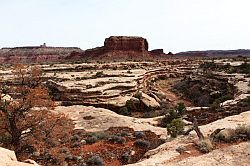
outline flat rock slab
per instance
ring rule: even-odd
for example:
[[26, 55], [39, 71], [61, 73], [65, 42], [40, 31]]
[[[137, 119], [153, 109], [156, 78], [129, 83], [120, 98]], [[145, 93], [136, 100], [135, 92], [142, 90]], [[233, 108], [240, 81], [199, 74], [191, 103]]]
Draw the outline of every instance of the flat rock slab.
[[249, 166], [250, 164], [250, 142], [244, 142], [237, 145], [230, 146], [225, 148], [215, 150], [211, 152], [210, 153], [195, 157], [191, 157], [183, 160], [174, 162], [170, 164], [171, 163], [169, 163], [165, 165], [172, 166], [221, 166]]
[[[92, 132], [101, 131], [109, 129], [111, 127], [128, 127], [132, 128], [137, 131], [149, 130], [159, 135], [163, 138], [167, 136], [167, 130], [164, 128], [153, 126], [157, 124], [157, 118], [147, 118], [149, 119], [141, 118], [134, 118], [121, 115], [118, 114], [107, 109], [100, 108], [96, 108], [91, 106], [86, 106], [74, 105], [76, 106], [71, 106], [67, 107], [61, 106], [56, 107], [54, 111], [59, 112], [61, 112], [66, 114], [76, 123], [75, 126], [76, 129], [83, 129], [87, 131]], [[89, 120], [87, 120], [83, 117], [93, 117]]]

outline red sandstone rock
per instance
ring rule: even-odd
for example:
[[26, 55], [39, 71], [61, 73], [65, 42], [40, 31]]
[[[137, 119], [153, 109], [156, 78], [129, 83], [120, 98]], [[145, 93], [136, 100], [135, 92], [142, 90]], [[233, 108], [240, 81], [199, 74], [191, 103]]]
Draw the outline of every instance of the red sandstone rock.
[[150, 53], [148, 50], [148, 44], [147, 40], [141, 37], [116, 36], [112, 36], [105, 39], [104, 46], [86, 50], [84, 51], [79, 48], [73, 47], [47, 47], [45, 44], [40, 46], [34, 47], [24, 47], [8, 48], [0, 49], [0, 63], [29, 63], [50, 62], [54, 62], [73, 61], [82, 59], [97, 60], [102, 60], [100, 59], [109, 60], [126, 60], [139, 59], [137, 60], [159, 57], [164, 57], [163, 49], [152, 50]]
[[104, 45], [103, 47], [99, 47], [92, 49], [86, 50], [82, 55], [82, 57], [90, 59], [100, 59], [111, 60], [115, 59], [118, 60], [139, 59], [148, 58], [150, 55], [148, 51], [148, 44], [147, 40], [141, 37], [137, 37], [117, 36], [112, 36], [110, 37], [105, 39]]
[[104, 46], [105, 50], [110, 51], [132, 51], [143, 52], [147, 52], [148, 50], [148, 44], [147, 40], [141, 37], [135, 37], [117, 36], [112, 36], [110, 37], [105, 39]]

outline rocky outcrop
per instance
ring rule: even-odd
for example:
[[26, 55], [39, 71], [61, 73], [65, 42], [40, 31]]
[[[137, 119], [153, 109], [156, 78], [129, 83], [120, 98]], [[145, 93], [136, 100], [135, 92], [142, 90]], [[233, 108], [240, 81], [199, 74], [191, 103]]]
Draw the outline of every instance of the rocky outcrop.
[[[181, 136], [176, 138], [162, 145], [155, 149], [149, 151], [145, 154], [145, 158], [137, 163], [128, 165], [130, 166], [156, 166], [154, 165], [163, 166], [169, 165], [174, 166], [194, 166], [192, 165], [201, 166], [212, 165], [233, 166], [237, 165], [242, 166], [249, 165], [249, 155], [250, 151], [249, 149], [250, 145], [249, 141], [247, 142], [243, 142], [237, 145], [233, 145], [226, 147], [217, 149], [207, 154], [201, 154], [197, 156], [194, 151], [189, 151], [189, 156], [185, 157], [186, 156], [182, 157], [180, 153], [175, 150], [181, 146], [190, 146], [193, 142], [197, 141], [197, 134], [193, 131], [187, 136]], [[250, 125], [250, 111], [237, 115], [218, 120], [209, 124], [201, 126], [199, 127], [204, 135], [210, 135], [215, 129], [222, 128], [229, 128], [234, 129], [240, 125]]]
[[86, 50], [82, 55], [81, 57], [83, 58], [92, 59], [90, 60], [96, 59], [101, 60], [99, 59], [107, 60], [111, 60], [116, 59], [116, 60], [137, 59], [150, 58], [150, 53], [148, 50], [148, 44], [147, 40], [141, 37], [120, 36], [112, 36], [110, 37], [105, 39], [104, 44], [104, 46]]
[[21, 162], [18, 162], [14, 151], [13, 151], [6, 149], [0, 147], [0, 165], [3, 166], [39, 166], [35, 161], [31, 160], [26, 160], [25, 163]]
[[160, 104], [155, 100], [157, 99], [153, 98], [146, 94], [142, 92], [137, 92], [139, 93], [138, 95], [141, 102], [147, 106], [147, 108], [153, 108], [151, 109], [159, 108], [160, 106]]
[[112, 36], [110, 37], [105, 39], [104, 46], [105, 50], [112, 51], [132, 51], [143, 52], [147, 52], [148, 50], [148, 44], [147, 40], [141, 37], [136, 37], [118, 36]]

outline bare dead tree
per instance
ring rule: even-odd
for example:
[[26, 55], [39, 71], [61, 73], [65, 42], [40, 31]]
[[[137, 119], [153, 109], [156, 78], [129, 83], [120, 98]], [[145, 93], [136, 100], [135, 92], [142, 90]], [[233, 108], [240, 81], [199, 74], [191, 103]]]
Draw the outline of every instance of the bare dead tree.
[[193, 120], [193, 124], [191, 128], [184, 133], [184, 135], [188, 135], [190, 132], [194, 130], [196, 133], [199, 139], [200, 140], [204, 140], [204, 136], [202, 132], [200, 131], [196, 117], [194, 115]]

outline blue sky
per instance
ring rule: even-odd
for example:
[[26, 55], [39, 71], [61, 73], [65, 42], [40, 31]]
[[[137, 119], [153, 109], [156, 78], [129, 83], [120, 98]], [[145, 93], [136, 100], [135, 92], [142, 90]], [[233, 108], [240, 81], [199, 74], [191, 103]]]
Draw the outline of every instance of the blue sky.
[[250, 0], [0, 0], [0, 47], [24, 46], [29, 45], [39, 45], [45, 42], [51, 46], [76, 46], [85, 49], [103, 45], [104, 39], [112, 35], [117, 35], [140, 36], [147, 38], [150, 49], [159, 48], [164, 48], [165, 52], [171, 51], [174, 52], [193, 50], [226, 49], [250, 48]]

